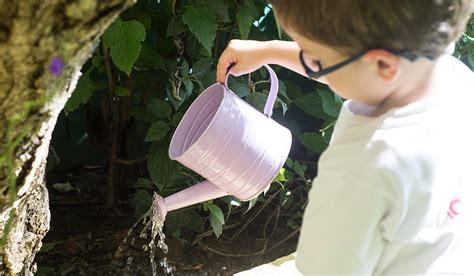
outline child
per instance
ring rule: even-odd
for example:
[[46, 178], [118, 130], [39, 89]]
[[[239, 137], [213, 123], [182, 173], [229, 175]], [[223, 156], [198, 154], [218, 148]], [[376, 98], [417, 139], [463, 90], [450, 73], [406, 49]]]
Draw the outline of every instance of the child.
[[336, 93], [345, 99], [330, 145], [320, 158], [318, 174], [313, 183], [305, 213], [297, 251], [296, 266], [301, 273], [311, 275], [474, 275], [474, 240], [472, 204], [474, 181], [474, 149], [473, 112], [474, 75], [468, 68], [450, 56], [449, 48], [460, 36], [474, 8], [474, 0], [269, 0], [283, 28], [295, 42], [277, 41], [264, 42], [232, 40], [220, 58], [217, 70], [217, 80], [222, 83], [228, 70], [233, 75], [240, 75], [256, 70], [264, 64], [277, 64], [325, 83]]

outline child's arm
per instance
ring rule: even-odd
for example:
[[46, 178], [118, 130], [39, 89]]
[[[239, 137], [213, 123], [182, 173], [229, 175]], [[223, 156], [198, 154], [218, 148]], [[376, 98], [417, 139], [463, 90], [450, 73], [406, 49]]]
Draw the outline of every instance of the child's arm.
[[[235, 76], [239, 76], [256, 70], [264, 64], [276, 64], [287, 68], [304, 76], [307, 76], [304, 69], [300, 62], [299, 57], [300, 48], [296, 42], [275, 40], [269, 41], [239, 40], [231, 40], [227, 47], [221, 55], [217, 68], [217, 81], [223, 83], [228, 70], [231, 65], [230, 73]], [[324, 79], [317, 79], [321, 82], [325, 82]]]

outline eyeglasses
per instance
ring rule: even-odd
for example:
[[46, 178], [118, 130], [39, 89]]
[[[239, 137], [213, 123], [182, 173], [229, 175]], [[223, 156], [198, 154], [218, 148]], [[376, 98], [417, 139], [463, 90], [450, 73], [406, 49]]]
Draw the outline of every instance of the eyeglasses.
[[[333, 72], [355, 61], [365, 55], [369, 50], [365, 50], [338, 63], [329, 67], [323, 69], [321, 61], [312, 59], [304, 55], [302, 49], [299, 54], [299, 58], [302, 65], [303, 66], [308, 77], [317, 79], [323, 76]], [[405, 50], [396, 50], [384, 49], [391, 53], [406, 58], [411, 61], [415, 61], [418, 57], [417, 55], [413, 53], [409, 50], [403, 49]]]

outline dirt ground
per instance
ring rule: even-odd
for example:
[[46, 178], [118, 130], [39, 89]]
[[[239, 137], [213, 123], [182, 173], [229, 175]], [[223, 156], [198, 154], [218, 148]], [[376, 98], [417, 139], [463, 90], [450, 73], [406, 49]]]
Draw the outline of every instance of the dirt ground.
[[[50, 188], [51, 216], [51, 229], [43, 241], [43, 249], [36, 257], [38, 268], [37, 275], [152, 275], [148, 252], [143, 251], [142, 247], [147, 241], [139, 238], [136, 231], [132, 235], [134, 241], [126, 244], [121, 251], [117, 251], [129, 229], [136, 222], [131, 205], [121, 202], [115, 210], [106, 210], [103, 206], [103, 196], [100, 192], [60, 193]], [[231, 225], [226, 225], [220, 239], [216, 238], [211, 230], [195, 236], [182, 236], [180, 240], [173, 237], [167, 237], [169, 252], [166, 257], [173, 273], [168, 273], [159, 265], [160, 275], [230, 275], [272, 261], [295, 251], [298, 231], [285, 226], [285, 220], [281, 219], [267, 227], [266, 236], [262, 233], [272, 208], [263, 209], [256, 219], [236, 235], [236, 231], [240, 230], [249, 217], [242, 217], [240, 222], [233, 219]], [[157, 255], [156, 260], [159, 264], [164, 256]]]

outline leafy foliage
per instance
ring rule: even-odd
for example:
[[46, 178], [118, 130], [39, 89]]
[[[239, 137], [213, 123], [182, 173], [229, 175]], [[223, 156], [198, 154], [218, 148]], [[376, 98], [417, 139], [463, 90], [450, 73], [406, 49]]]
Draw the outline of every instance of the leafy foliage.
[[[164, 0], [139, 0], [136, 5], [125, 12], [103, 35], [101, 47], [97, 47], [92, 59], [86, 64], [76, 89], [66, 105], [65, 110], [74, 125], [66, 127], [76, 130], [73, 144], [67, 146], [99, 152], [96, 149], [107, 149], [108, 155], [102, 156], [102, 165], [111, 166], [115, 159], [122, 160], [118, 173], [126, 170], [127, 166], [145, 167], [144, 163], [132, 160], [145, 160], [147, 168], [122, 191], [134, 204], [136, 217], [141, 215], [150, 207], [153, 191], [165, 196], [199, 182], [200, 177], [169, 158], [168, 149], [171, 137], [186, 110], [201, 91], [215, 82], [217, 60], [229, 41], [234, 38], [265, 40], [281, 39], [281, 34], [271, 9], [264, 0], [213, 1], [197, 0], [182, 1]], [[273, 66], [280, 77], [278, 100], [272, 118], [291, 129], [295, 142], [285, 165], [265, 193], [245, 204], [241, 212], [249, 212], [271, 200], [276, 200], [282, 212], [286, 212], [286, 222], [289, 227], [297, 228], [300, 224], [312, 178], [316, 175], [316, 164], [318, 157], [328, 145], [343, 100], [326, 87], [277, 66]], [[224, 224], [236, 219], [222, 212], [244, 204], [235, 198], [227, 197], [168, 213], [166, 227], [167, 232], [180, 239], [186, 232], [201, 233], [210, 227], [218, 238], [222, 233]], [[230, 89], [261, 111], [268, 95], [268, 77], [265, 70], [259, 70], [249, 75], [229, 78]], [[456, 47], [455, 56], [474, 68], [474, 20], [472, 20]], [[67, 163], [69, 158], [78, 158], [57, 151], [62, 163]], [[61, 140], [57, 140], [53, 146], [61, 149]], [[82, 164], [90, 164], [91, 160], [81, 159]], [[84, 119], [72, 121], [75, 116]]]
[[186, 10], [182, 17], [183, 22], [187, 25], [192, 33], [196, 36], [199, 41], [206, 49], [210, 54], [214, 42], [218, 26], [216, 17], [212, 10], [206, 7], [195, 7], [189, 6]]
[[145, 38], [146, 35], [144, 26], [140, 22], [133, 20], [124, 22], [119, 19], [104, 33], [103, 40], [110, 48], [110, 54], [115, 65], [122, 71], [128, 75], [131, 73], [132, 67], [138, 58], [141, 50], [141, 43]]

